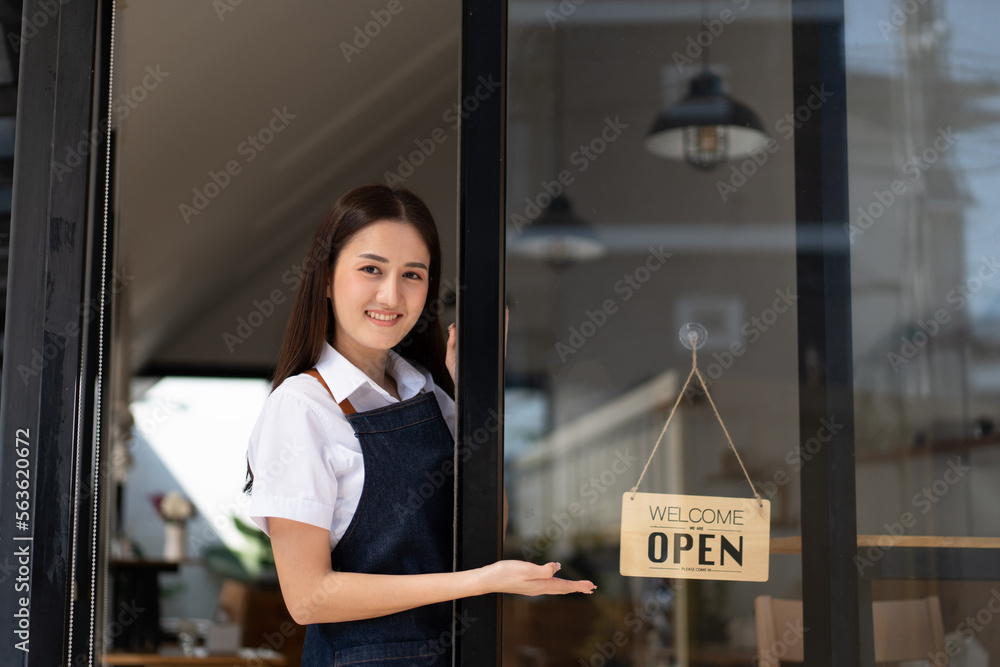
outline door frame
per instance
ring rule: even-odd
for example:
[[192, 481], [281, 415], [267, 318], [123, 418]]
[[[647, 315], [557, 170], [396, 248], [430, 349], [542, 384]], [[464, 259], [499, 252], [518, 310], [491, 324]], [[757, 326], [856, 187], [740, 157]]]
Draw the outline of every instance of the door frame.
[[[456, 394], [457, 426], [456, 470], [457, 504], [455, 569], [465, 570], [484, 566], [502, 559], [503, 521], [503, 415], [505, 206], [506, 39], [507, 5], [506, 0], [463, 0], [461, 95], [463, 114], [460, 142], [458, 239], [459, 257], [457, 384]], [[470, 667], [501, 664], [502, 597], [492, 594], [457, 601], [454, 629], [455, 664]]]
[[[816, 452], [801, 460], [801, 501], [809, 520], [802, 525], [803, 619], [809, 631], [804, 648], [808, 665], [848, 667], [871, 664], [873, 653], [870, 593], [853, 564], [857, 549], [850, 262], [850, 246], [841, 226], [848, 217], [847, 107], [843, 0], [792, 0], [794, 108], [805, 105], [817, 87], [834, 93], [795, 133], [796, 234], [800, 443], [814, 437], [824, 419], [833, 417], [843, 426]], [[487, 410], [503, 415], [502, 370], [503, 349], [501, 325], [505, 218], [505, 110], [501, 95], [487, 101], [488, 112], [472, 114], [462, 129], [460, 216], [460, 301], [459, 442], [485, 427]], [[488, 438], [480, 454], [460, 468], [456, 565], [461, 569], [479, 566], [501, 557], [502, 424]], [[506, 1], [464, 0], [462, 98], [472, 91], [479, 75], [503, 74], [506, 57]], [[457, 638], [458, 665], [500, 664], [501, 622], [495, 595], [489, 601], [464, 601], [458, 608], [484, 614], [482, 625]], [[462, 300], [465, 289], [477, 298]]]
[[[102, 462], [98, 445], [105, 440], [107, 406], [101, 402], [113, 299], [110, 225], [106, 216], [110, 118], [109, 81], [112, 5], [108, 0], [24, 0], [18, 45], [19, 63], [10, 246], [0, 416], [0, 470], [6, 471], [0, 486], [0, 537], [5, 584], [12, 594], [0, 596], [0, 610], [10, 639], [21, 628], [27, 631], [27, 652], [16, 647], [23, 636], [0, 644], [0, 664], [36, 667], [88, 663], [99, 658], [103, 581], [98, 528]], [[17, 487], [13, 470], [27, 469], [27, 489]], [[17, 506], [29, 492], [27, 511]], [[12, 622], [17, 613], [28, 613], [26, 620]]]

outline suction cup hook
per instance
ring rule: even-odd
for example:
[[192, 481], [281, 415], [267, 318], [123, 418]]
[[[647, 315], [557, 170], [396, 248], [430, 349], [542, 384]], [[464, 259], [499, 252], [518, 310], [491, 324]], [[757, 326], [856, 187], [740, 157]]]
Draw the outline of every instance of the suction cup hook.
[[686, 349], [693, 350], [701, 349], [707, 343], [707, 331], [705, 327], [699, 323], [686, 323], [680, 329], [679, 334], [679, 338], [682, 344]]

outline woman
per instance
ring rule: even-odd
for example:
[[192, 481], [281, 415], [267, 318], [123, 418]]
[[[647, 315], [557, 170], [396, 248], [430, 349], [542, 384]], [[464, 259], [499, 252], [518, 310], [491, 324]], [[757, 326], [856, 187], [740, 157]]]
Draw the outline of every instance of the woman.
[[387, 666], [451, 664], [440, 640], [451, 630], [451, 600], [488, 593], [557, 594], [594, 591], [592, 582], [556, 579], [557, 563], [537, 565], [521, 561], [501, 561], [472, 571], [452, 572], [454, 409], [453, 399], [456, 333], [452, 324], [446, 344], [436, 318], [441, 268], [440, 247], [433, 218], [421, 200], [408, 191], [368, 184], [344, 194], [326, 215], [313, 241], [279, 357], [273, 388], [251, 437], [248, 455], [251, 518], [270, 536], [283, 597], [295, 621], [308, 626], [302, 664]]

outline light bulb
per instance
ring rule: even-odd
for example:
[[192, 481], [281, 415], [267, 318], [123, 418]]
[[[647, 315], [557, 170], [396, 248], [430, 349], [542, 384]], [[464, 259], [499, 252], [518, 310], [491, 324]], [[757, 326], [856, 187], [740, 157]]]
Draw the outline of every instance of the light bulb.
[[725, 126], [719, 125], [699, 125], [684, 128], [683, 140], [685, 160], [691, 165], [704, 170], [710, 170], [726, 160], [728, 144], [727, 130]]
[[697, 129], [697, 144], [699, 152], [715, 153], [719, 144], [717, 130], [721, 129], [716, 126], [699, 126]]

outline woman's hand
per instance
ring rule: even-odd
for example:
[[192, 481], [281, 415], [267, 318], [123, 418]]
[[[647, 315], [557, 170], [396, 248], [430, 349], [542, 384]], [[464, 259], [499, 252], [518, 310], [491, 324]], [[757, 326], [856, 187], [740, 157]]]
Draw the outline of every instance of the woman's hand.
[[456, 374], [456, 360], [457, 338], [457, 327], [455, 323], [448, 325], [448, 337], [446, 347], [446, 356], [445, 361], [447, 369], [452, 379], [453, 383], [457, 383]]
[[[457, 383], [456, 374], [457, 325], [453, 323], [448, 326], [448, 337], [446, 349], [446, 356], [445, 363], [453, 381]], [[509, 320], [509, 308], [505, 307], [505, 323], [504, 346], [504, 354], [506, 354], [506, 349], [507, 335]]]
[[504, 342], [504, 356], [506, 356], [507, 339], [509, 320], [509, 307], [505, 306], [505, 319]]
[[591, 593], [597, 588], [591, 581], [575, 581], [558, 578], [554, 576], [561, 566], [558, 562], [551, 562], [544, 565], [538, 565], [523, 561], [513, 560], [502, 560], [480, 569], [485, 593], [509, 593], [533, 596], [546, 594]]

